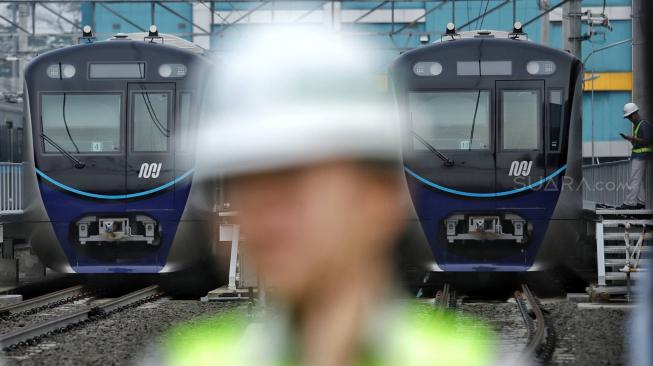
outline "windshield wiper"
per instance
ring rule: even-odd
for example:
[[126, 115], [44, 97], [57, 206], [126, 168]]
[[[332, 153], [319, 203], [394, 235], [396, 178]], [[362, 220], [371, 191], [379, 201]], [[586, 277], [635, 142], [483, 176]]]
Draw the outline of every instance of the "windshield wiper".
[[[62, 118], [64, 125], [66, 131], [70, 141], [74, 147], [77, 153], [81, 153], [75, 141], [74, 140], [70, 131], [66, 117], [66, 93], [63, 93], [62, 117]], [[61, 72], [61, 64], [59, 64], [60, 70], [60, 74]]]
[[86, 164], [73, 156], [67, 151], [57, 143], [45, 134], [41, 133], [40, 135], [43, 139], [43, 140], [48, 142], [49, 143], [65, 156], [73, 162], [76, 169], [80, 169], [84, 168]]
[[479, 105], [480, 95], [481, 90], [478, 90], [475, 108], [473, 118], [470, 134], [469, 145], [469, 151], [471, 151], [472, 147], [473, 140], [475, 127], [475, 123], [477, 116], [478, 109]]
[[425, 146], [430, 151], [440, 158], [440, 159], [444, 161], [446, 163], [443, 165], [450, 167], [454, 165], [454, 161], [448, 158], [429, 143], [418, 134], [414, 131], [411, 130], [411, 132], [415, 138]]

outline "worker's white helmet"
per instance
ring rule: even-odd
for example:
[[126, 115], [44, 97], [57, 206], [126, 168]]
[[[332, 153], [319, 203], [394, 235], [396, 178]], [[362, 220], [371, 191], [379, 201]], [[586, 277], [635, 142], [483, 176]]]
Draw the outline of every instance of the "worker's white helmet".
[[399, 161], [398, 135], [394, 105], [389, 100], [382, 81], [374, 71], [374, 63], [361, 52], [361, 48], [344, 42], [336, 36], [312, 31], [285, 28], [266, 32], [243, 42], [244, 46], [234, 56], [226, 58], [219, 73], [217, 97], [209, 106], [211, 113], [205, 113], [206, 127], [199, 131], [198, 166], [207, 174], [236, 175], [294, 167], [324, 161], [345, 159]]
[[634, 103], [630, 102], [624, 105], [624, 113], [623, 117], [626, 118], [632, 114], [639, 111], [639, 107]]

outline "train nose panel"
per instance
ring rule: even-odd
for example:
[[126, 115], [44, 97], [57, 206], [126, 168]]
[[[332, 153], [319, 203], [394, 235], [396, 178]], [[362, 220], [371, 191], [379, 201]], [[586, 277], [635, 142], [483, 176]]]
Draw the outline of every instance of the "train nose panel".
[[144, 215], [137, 215], [130, 217], [114, 217], [85, 216], [74, 223], [76, 236], [75, 240], [78, 244], [85, 245], [90, 243], [99, 244], [104, 244], [120, 242], [124, 242], [143, 243], [154, 246], [159, 245], [160, 241], [160, 225], [156, 220]]
[[479, 241], [492, 241], [501, 240], [512, 241], [519, 244], [525, 242], [527, 235], [524, 229], [528, 227], [527, 220], [518, 215], [509, 213], [480, 215], [476, 214], [470, 215], [460, 213], [448, 216], [445, 220], [447, 243], [453, 243], [464, 240]]

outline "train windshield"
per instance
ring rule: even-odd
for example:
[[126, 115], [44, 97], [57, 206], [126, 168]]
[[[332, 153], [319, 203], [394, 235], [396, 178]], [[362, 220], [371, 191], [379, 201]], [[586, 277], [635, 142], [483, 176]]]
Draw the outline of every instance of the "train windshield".
[[[121, 126], [121, 94], [100, 93], [94, 94], [89, 93], [81, 94], [58, 93], [56, 94], [42, 94], [41, 99], [41, 117], [43, 134], [67, 151], [73, 153], [91, 153], [114, 152], [120, 151], [121, 142], [120, 138]], [[61, 152], [52, 144], [44, 144], [44, 152], [49, 153], [57, 153]]]
[[415, 151], [427, 150], [427, 146], [419, 141], [422, 139], [438, 150], [484, 150], [490, 148], [490, 92], [486, 90], [469, 90], [467, 91], [452, 91], [410, 92], [409, 97], [409, 108], [411, 128], [421, 139], [416, 138], [413, 144]]

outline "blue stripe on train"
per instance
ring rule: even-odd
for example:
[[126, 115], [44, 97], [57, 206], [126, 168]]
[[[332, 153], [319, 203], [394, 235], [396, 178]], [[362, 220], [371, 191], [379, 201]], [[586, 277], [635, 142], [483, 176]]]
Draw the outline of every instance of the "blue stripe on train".
[[[176, 233], [179, 221], [184, 210], [191, 186], [191, 179], [176, 181], [173, 189], [162, 190], [155, 194], [149, 194], [138, 199], [124, 200], [102, 200], [85, 197], [58, 189], [43, 181], [39, 182], [41, 196], [60, 245], [74, 270], [80, 273], [155, 273], [160, 271], [164, 266], [174, 238]], [[147, 214], [159, 222], [162, 228], [161, 241], [159, 245], [145, 255], [125, 262], [117, 263], [97, 259], [82, 255], [75, 247], [71, 241], [71, 227], [76, 220], [86, 215], [115, 213], [124, 215], [126, 212]], [[173, 207], [169, 207], [170, 201], [174, 202]]]
[[[559, 197], [562, 180], [562, 176], [552, 177], [544, 184], [515, 194], [490, 198], [478, 198], [451, 194], [427, 184], [406, 171], [408, 185], [416, 212], [425, 235], [439, 267], [445, 271], [526, 271], [532, 267], [549, 225], [549, 221], [555, 209]], [[518, 253], [507, 258], [488, 260], [477, 260], [447, 252], [445, 244], [441, 242], [444, 218], [456, 212], [473, 213], [513, 213], [521, 216], [533, 224], [533, 231], [528, 244], [523, 253]], [[493, 245], [489, 241], [488, 246]]]
[[144, 191], [128, 194], [111, 195], [99, 194], [83, 191], [69, 186], [52, 178], [37, 168], [35, 168], [36, 173], [42, 178], [62, 189], [79, 195], [91, 198], [113, 200], [121, 200], [141, 197], [155, 193], [164, 190], [173, 186], [193, 173], [192, 169], [171, 181], [157, 187]]
[[462, 196], [480, 198], [489, 198], [513, 195], [519, 193], [527, 191], [539, 187], [544, 184], [553, 179], [564, 171], [568, 166], [564, 165], [551, 174], [533, 183], [523, 187], [506, 191], [487, 193], [483, 193], [467, 192], [454, 189], [440, 185], [419, 175], [406, 166], [403, 168], [406, 172], [416, 179], [429, 186], [440, 190], [449, 193]]

